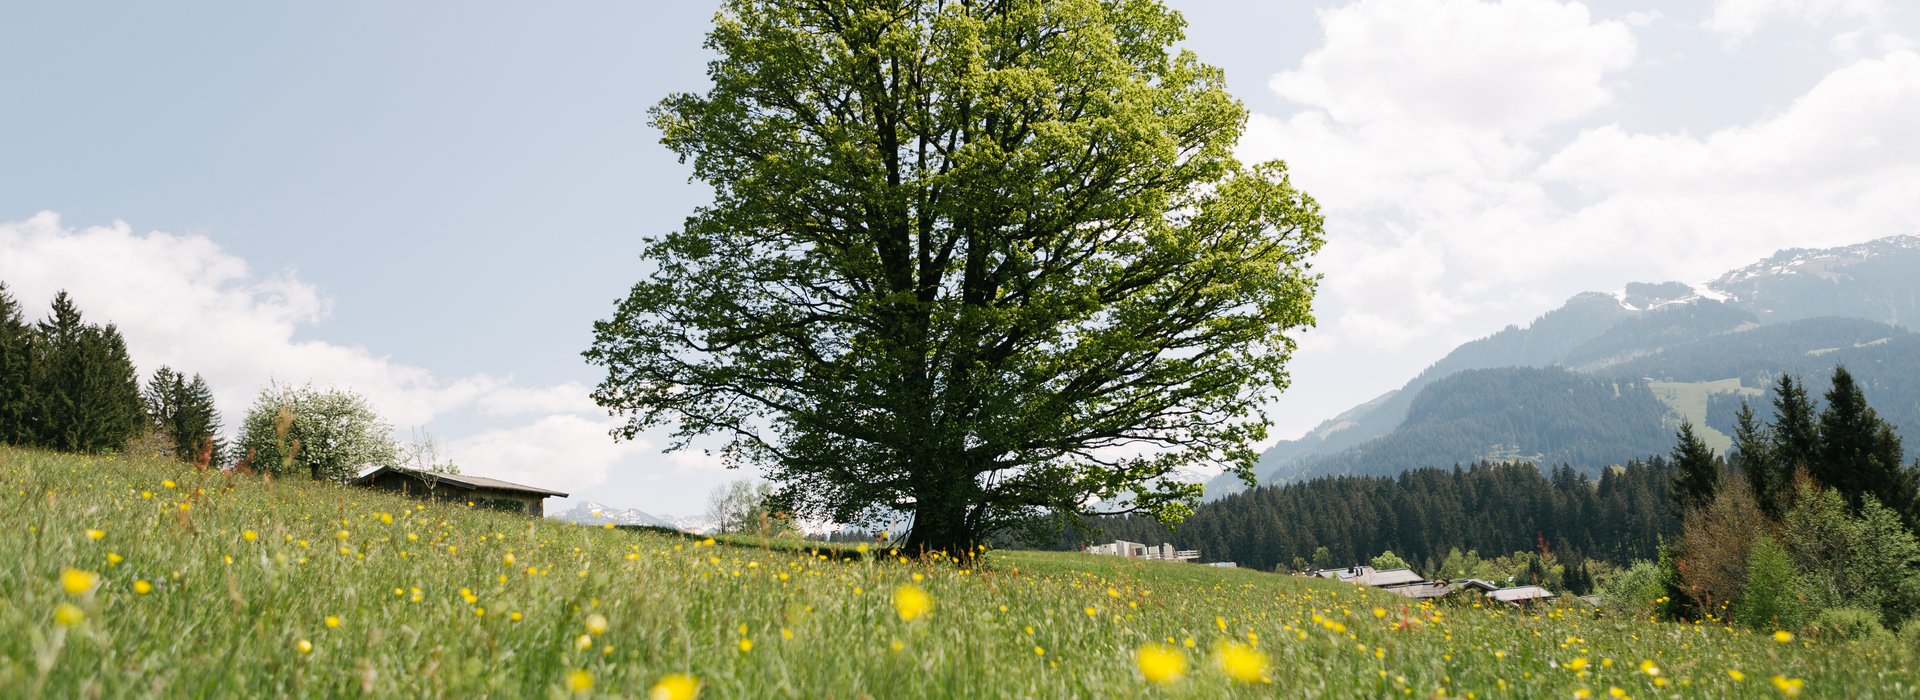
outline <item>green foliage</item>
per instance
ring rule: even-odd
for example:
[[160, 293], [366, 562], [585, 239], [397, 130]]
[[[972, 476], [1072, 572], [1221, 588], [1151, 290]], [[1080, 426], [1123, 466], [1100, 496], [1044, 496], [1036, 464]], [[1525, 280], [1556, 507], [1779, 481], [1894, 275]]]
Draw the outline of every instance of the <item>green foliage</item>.
[[1658, 458], [1603, 471], [1596, 480], [1562, 466], [1548, 475], [1528, 464], [1477, 464], [1462, 468], [1412, 470], [1396, 477], [1325, 477], [1278, 486], [1262, 486], [1204, 504], [1175, 530], [1146, 517], [1104, 518], [1092, 521], [1102, 537], [1144, 542], [1170, 542], [1182, 549], [1198, 549], [1208, 561], [1230, 561], [1263, 570], [1326, 547], [1333, 568], [1352, 565], [1388, 548], [1410, 562], [1439, 562], [1452, 548], [1492, 553], [1538, 550], [1542, 545], [1565, 556], [1623, 563], [1653, 556], [1659, 537], [1678, 533], [1680, 524], [1665, 495], [1672, 473], [1667, 461]]
[[1733, 616], [1736, 621], [1752, 629], [1763, 631], [1798, 628], [1802, 621], [1803, 612], [1797, 585], [1798, 576], [1791, 557], [1785, 549], [1770, 536], [1762, 535], [1755, 540], [1750, 550], [1746, 568], [1747, 578], [1743, 591], [1733, 610]]
[[1385, 570], [1405, 568], [1411, 568], [1411, 565], [1396, 555], [1391, 550], [1387, 550], [1370, 560], [1369, 564], [1376, 570]]
[[31, 393], [35, 445], [63, 451], [100, 453], [118, 450], [141, 431], [145, 422], [136, 372], [118, 328], [85, 323], [72, 299], [63, 291], [55, 295], [51, 315], [36, 326]]
[[1838, 607], [1819, 611], [1807, 629], [1809, 634], [1824, 642], [1869, 641], [1883, 642], [1890, 641], [1891, 636], [1882, 624], [1877, 611], [1855, 607]]
[[1682, 513], [1703, 508], [1710, 503], [1719, 487], [1723, 468], [1717, 457], [1695, 434], [1692, 423], [1683, 420], [1676, 436], [1676, 444], [1671, 452], [1675, 473], [1668, 495], [1679, 507]]
[[[176, 461], [66, 455], [0, 448], [0, 624], [0, 695], [28, 697], [642, 697], [667, 673], [689, 673], [705, 687], [700, 697], [1070, 698], [1475, 697], [1566, 698], [1584, 687], [1605, 698], [1609, 685], [1637, 697], [1753, 697], [1774, 693], [1765, 680], [1776, 674], [1804, 681], [1808, 697], [1896, 697], [1920, 684], [1909, 654], [1896, 647], [1777, 643], [1761, 633], [1575, 614], [1515, 614], [1503, 606], [1428, 610], [1394, 594], [1305, 577], [1075, 554], [990, 551], [974, 570], [831, 550], [823, 560], [796, 544], [607, 530], [298, 479], [273, 481], [193, 470]], [[1271, 684], [1230, 681], [1212, 657], [1219, 645], [1252, 638], [1270, 663]], [[1185, 677], [1161, 688], [1142, 679], [1133, 655], [1142, 644], [1168, 639], [1188, 665]], [[926, 591], [932, 609], [914, 621], [901, 620], [889, 596], [909, 582]], [[60, 572], [69, 567], [99, 574], [91, 593], [64, 592]], [[85, 615], [72, 628], [59, 627], [54, 611], [65, 602]], [[571, 695], [565, 684], [575, 670], [593, 680], [592, 694]], [[1589, 659], [1585, 677], [1566, 666], [1577, 657]], [[1663, 671], [1655, 678], [1636, 668], [1644, 658]]]
[[1813, 471], [1819, 455], [1819, 436], [1814, 407], [1803, 384], [1797, 382], [1793, 375], [1782, 374], [1775, 385], [1774, 398], [1775, 416], [1771, 426], [1772, 444], [1768, 454], [1781, 463], [1775, 469], [1778, 473], [1793, 474], [1802, 470]]
[[310, 386], [291, 387], [274, 384], [264, 388], [244, 419], [237, 449], [251, 456], [253, 468], [283, 474], [304, 474], [315, 480], [347, 481], [363, 471], [380, 466], [399, 466], [402, 456], [386, 425], [361, 395], [338, 389], [319, 391]]
[[170, 455], [182, 461], [198, 463], [205, 457], [205, 466], [218, 467], [226, 445], [218, 436], [220, 427], [210, 388], [202, 377], [196, 374], [190, 382], [181, 374], [163, 365], [149, 381], [143, 395], [148, 421], [151, 427], [166, 439]]
[[1785, 510], [1785, 502], [1790, 494], [1791, 473], [1782, 469], [1784, 462], [1772, 456], [1771, 433], [1769, 428], [1757, 420], [1750, 404], [1743, 400], [1737, 410], [1731, 459], [1735, 470], [1745, 477], [1751, 492], [1762, 511], [1771, 519], [1778, 520]]
[[1636, 618], [1649, 617], [1660, 605], [1659, 600], [1666, 595], [1662, 571], [1656, 562], [1645, 560], [1637, 560], [1630, 566], [1617, 572], [1600, 583], [1598, 590], [1605, 610]]
[[1839, 490], [1857, 510], [1869, 496], [1906, 517], [1909, 524], [1916, 522], [1915, 503], [1916, 486], [1914, 476], [1902, 463], [1901, 441], [1891, 425], [1880, 419], [1844, 366], [1835, 368], [1826, 398], [1826, 408], [1820, 413], [1816, 457], [1809, 466], [1809, 475], [1822, 484]]
[[596, 330], [587, 358], [608, 371], [594, 398], [628, 420], [621, 435], [671, 427], [677, 447], [703, 433], [728, 437], [727, 458], [765, 465], [798, 513], [848, 522], [905, 511], [914, 515], [909, 546], [962, 551], [987, 534], [1046, 513], [1083, 513], [1089, 504], [1124, 499], [1124, 508], [1177, 522], [1200, 497], [1200, 488], [1170, 477], [1189, 464], [1224, 467], [1251, 479], [1252, 445], [1264, 435], [1263, 401], [1287, 384], [1286, 367], [1317, 283], [1307, 260], [1321, 245], [1321, 217], [1313, 201], [1292, 187], [1281, 162], [1243, 165], [1232, 156], [1248, 113], [1227, 92], [1221, 71], [1176, 48], [1184, 21], [1157, 2], [974, 3], [735, 0], [725, 4], [705, 44], [715, 54], [707, 92], [669, 95], [652, 113], [665, 142], [715, 194], [679, 231], [650, 239], [645, 255], [655, 269]]
[[6, 287], [5, 282], [0, 282], [0, 444], [9, 445], [29, 444], [34, 440], [33, 369], [34, 353], [32, 343], [32, 327], [26, 323], [21, 308]]

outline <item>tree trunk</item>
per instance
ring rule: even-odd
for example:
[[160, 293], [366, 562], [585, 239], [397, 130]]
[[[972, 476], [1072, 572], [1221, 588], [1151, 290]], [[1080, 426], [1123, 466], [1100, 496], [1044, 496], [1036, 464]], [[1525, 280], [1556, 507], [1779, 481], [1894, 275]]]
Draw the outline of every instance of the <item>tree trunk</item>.
[[912, 528], [902, 548], [906, 552], [919, 556], [937, 553], [943, 553], [962, 560], [969, 560], [976, 552], [977, 537], [968, 521], [967, 514], [972, 501], [962, 489], [929, 489], [918, 497]]

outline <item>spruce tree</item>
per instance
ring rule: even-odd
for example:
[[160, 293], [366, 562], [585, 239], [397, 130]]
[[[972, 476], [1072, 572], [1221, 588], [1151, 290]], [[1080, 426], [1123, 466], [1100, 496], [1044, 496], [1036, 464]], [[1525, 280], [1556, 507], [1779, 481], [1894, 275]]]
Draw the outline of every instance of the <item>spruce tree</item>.
[[1835, 367], [1831, 388], [1826, 395], [1827, 406], [1820, 415], [1817, 458], [1809, 470], [1818, 481], [1841, 492], [1854, 509], [1860, 508], [1864, 496], [1871, 495], [1881, 503], [1911, 521], [1914, 515], [1914, 482], [1911, 473], [1902, 468], [1902, 446], [1897, 434], [1868, 404], [1860, 387], [1844, 367]]
[[201, 375], [195, 374], [190, 382], [186, 383], [178, 399], [178, 409], [173, 429], [178, 454], [183, 460], [198, 462], [203, 452], [210, 467], [218, 467], [226, 444], [217, 436], [221, 426], [210, 387]]
[[1792, 475], [1782, 467], [1782, 462], [1773, 458], [1770, 444], [1771, 436], [1767, 427], [1758, 421], [1749, 403], [1743, 400], [1736, 416], [1736, 425], [1730, 460], [1733, 466], [1747, 481], [1762, 511], [1772, 520], [1779, 520], [1784, 511], [1785, 496], [1788, 492]]
[[1815, 409], [1802, 383], [1798, 382], [1790, 375], [1783, 374], [1778, 381], [1773, 402], [1776, 410], [1772, 433], [1771, 454], [1779, 463], [1776, 468], [1790, 477], [1802, 469], [1812, 470], [1814, 461], [1818, 458], [1819, 440]]
[[35, 444], [62, 451], [93, 452], [119, 450], [142, 426], [144, 414], [137, 375], [121, 334], [114, 326], [85, 325], [79, 310], [63, 290], [55, 296], [51, 317], [37, 325], [35, 376], [32, 384], [38, 420]]
[[1718, 460], [1711, 450], [1695, 434], [1690, 421], [1683, 421], [1677, 435], [1677, 443], [1672, 452], [1675, 471], [1669, 490], [1672, 499], [1679, 507], [1682, 514], [1706, 506], [1713, 498], [1719, 486], [1721, 468]]
[[19, 306], [4, 284], [0, 281], [0, 444], [20, 445], [32, 442], [33, 432], [32, 382], [33, 364], [32, 328], [25, 322]]
[[34, 412], [39, 419], [32, 442], [39, 446], [62, 451], [79, 451], [82, 443], [83, 403], [81, 399], [88, 365], [84, 347], [85, 328], [80, 312], [63, 289], [55, 295], [50, 316], [36, 325], [36, 357], [33, 381]]

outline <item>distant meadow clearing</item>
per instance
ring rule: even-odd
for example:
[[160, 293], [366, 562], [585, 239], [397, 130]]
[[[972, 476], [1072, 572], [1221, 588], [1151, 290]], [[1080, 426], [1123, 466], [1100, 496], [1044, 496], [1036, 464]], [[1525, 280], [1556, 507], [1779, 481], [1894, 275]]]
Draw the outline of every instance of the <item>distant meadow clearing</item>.
[[1909, 697], [1919, 690], [1905, 649], [1753, 633], [1718, 624], [1675, 624], [1603, 617], [1583, 606], [1531, 610], [1428, 604], [1345, 584], [1257, 572], [1069, 554], [990, 551], [975, 569], [940, 560], [915, 561], [882, 551], [805, 552], [798, 543], [754, 543], [595, 528], [410, 500], [336, 485], [201, 472], [178, 462], [77, 456], [0, 448], [0, 592], [0, 695], [11, 697], [801, 697], [805, 698], [998, 697]]

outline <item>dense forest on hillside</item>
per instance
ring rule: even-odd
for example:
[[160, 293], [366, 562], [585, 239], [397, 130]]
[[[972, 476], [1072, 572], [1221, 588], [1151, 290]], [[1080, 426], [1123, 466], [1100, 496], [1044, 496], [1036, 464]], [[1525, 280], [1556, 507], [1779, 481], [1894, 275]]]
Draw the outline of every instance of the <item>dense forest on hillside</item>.
[[1409, 406], [1405, 422], [1395, 431], [1348, 451], [1316, 460], [1313, 471], [1321, 474], [1392, 475], [1409, 468], [1483, 459], [1577, 465], [1590, 473], [1598, 467], [1665, 451], [1671, 443], [1670, 428], [1661, 420], [1668, 410], [1642, 382], [1602, 380], [1557, 368], [1508, 368], [1463, 371], [1436, 382], [1421, 391]]
[[1325, 546], [1335, 565], [1359, 564], [1388, 549], [1427, 572], [1453, 548], [1492, 553], [1534, 551], [1543, 546], [1567, 559], [1592, 558], [1618, 563], [1654, 557], [1660, 538], [1679, 532], [1677, 512], [1666, 499], [1672, 471], [1664, 457], [1603, 471], [1597, 480], [1563, 465], [1548, 475], [1525, 463], [1479, 463], [1466, 467], [1417, 469], [1393, 477], [1365, 476], [1326, 477], [1280, 486], [1263, 486], [1203, 505], [1176, 529], [1142, 517], [1118, 517], [1095, 520], [1099, 540], [1123, 539], [1149, 543], [1171, 542], [1181, 549], [1199, 549], [1205, 561], [1233, 561], [1242, 566], [1270, 569], [1312, 557], [1316, 549]]

